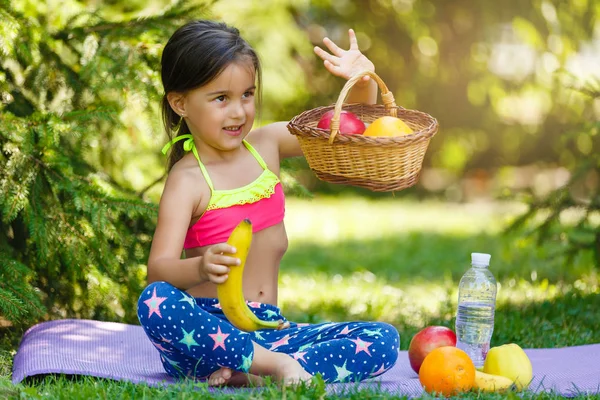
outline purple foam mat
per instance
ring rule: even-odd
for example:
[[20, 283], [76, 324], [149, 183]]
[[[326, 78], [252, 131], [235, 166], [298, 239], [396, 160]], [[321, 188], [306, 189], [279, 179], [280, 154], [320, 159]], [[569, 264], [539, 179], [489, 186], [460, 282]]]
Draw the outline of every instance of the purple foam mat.
[[[148, 339], [140, 326], [101, 321], [65, 319], [40, 323], [30, 328], [24, 335], [14, 360], [12, 380], [15, 385], [27, 377], [43, 374], [57, 374], [84, 375], [149, 384], [155, 386], [176, 383], [163, 370], [158, 353]], [[551, 391], [566, 396], [600, 393], [600, 344], [549, 349], [525, 349], [533, 364], [534, 378], [529, 389], [536, 392]], [[407, 352], [403, 351], [394, 367], [379, 377], [360, 383], [359, 387], [378, 388], [397, 395], [420, 396], [423, 392], [416, 373], [410, 368]], [[354, 388], [357, 384], [330, 384], [327, 389], [337, 392], [341, 390]]]

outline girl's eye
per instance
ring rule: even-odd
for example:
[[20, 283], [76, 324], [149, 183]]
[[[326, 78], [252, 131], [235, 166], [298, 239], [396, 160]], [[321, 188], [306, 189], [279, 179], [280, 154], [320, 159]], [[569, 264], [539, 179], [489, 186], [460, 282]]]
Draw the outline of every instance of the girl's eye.
[[220, 102], [225, 101], [225, 97], [226, 99], [225, 95], [222, 95], [217, 97], [214, 99], [218, 102]]
[[243, 96], [246, 98], [254, 96], [254, 92], [252, 91], [248, 91], [246, 92], [245, 92]]

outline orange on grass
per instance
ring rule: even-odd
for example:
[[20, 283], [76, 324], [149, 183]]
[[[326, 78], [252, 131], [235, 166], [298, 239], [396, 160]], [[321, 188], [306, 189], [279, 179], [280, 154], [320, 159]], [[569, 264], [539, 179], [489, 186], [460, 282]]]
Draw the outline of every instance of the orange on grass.
[[398, 136], [407, 135], [413, 133], [413, 131], [405, 122], [400, 119], [396, 117], [388, 116], [383, 116], [373, 121], [366, 129], [363, 134], [365, 136], [376, 136], [380, 137], [385, 136]]
[[462, 350], [452, 346], [445, 346], [434, 349], [426, 356], [419, 371], [419, 379], [425, 390], [429, 393], [438, 393], [448, 397], [464, 391], [468, 391], [475, 385], [475, 368], [473, 363], [467, 354]]

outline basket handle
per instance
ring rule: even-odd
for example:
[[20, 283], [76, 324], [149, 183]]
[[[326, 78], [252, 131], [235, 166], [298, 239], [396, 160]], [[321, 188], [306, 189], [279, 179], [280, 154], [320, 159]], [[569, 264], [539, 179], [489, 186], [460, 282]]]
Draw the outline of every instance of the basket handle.
[[393, 117], [397, 117], [397, 108], [393, 94], [387, 87], [381, 78], [374, 72], [368, 70], [364, 70], [352, 76], [346, 83], [342, 89], [334, 107], [334, 114], [331, 121], [329, 142], [331, 145], [339, 132], [340, 124], [340, 117], [343, 103], [346, 99], [352, 87], [365, 76], [369, 76], [375, 80], [379, 87], [381, 92], [381, 96], [385, 107]]

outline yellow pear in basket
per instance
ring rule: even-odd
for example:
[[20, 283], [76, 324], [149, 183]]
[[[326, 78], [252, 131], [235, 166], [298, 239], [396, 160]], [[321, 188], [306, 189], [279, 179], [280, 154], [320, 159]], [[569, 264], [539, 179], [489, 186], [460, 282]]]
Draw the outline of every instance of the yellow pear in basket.
[[365, 136], [380, 137], [402, 136], [412, 134], [413, 131], [405, 122], [398, 118], [390, 116], [384, 116], [375, 120], [368, 126], [363, 135]]

